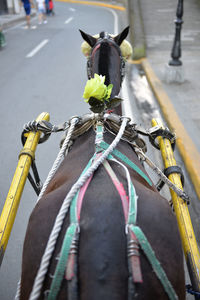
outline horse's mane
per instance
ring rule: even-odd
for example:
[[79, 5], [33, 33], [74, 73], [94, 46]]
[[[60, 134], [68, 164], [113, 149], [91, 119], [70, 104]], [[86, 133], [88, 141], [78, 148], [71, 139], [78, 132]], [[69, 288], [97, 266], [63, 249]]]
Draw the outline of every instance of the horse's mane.
[[99, 49], [99, 61], [98, 65], [99, 73], [104, 76], [105, 75], [107, 74], [105, 81], [105, 83], [106, 85], [110, 83], [109, 73], [107, 71], [107, 67], [109, 64], [109, 56], [108, 54], [110, 50], [110, 48], [107, 42], [103, 42], [102, 41], [101, 46]]

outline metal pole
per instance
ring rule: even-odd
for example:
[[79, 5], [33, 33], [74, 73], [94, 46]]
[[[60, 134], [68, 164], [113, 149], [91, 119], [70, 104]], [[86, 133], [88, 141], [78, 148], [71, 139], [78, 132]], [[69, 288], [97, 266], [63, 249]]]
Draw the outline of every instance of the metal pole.
[[[12, 228], [18, 208], [21, 197], [31, 164], [33, 158], [36, 150], [37, 145], [39, 141], [41, 133], [40, 131], [36, 132], [32, 132], [28, 133], [27, 139], [25, 143], [24, 147], [20, 153], [18, 164], [7, 196], [0, 218], [0, 265], [1, 265], [6, 248]], [[38, 116], [37, 121], [44, 120], [49, 121], [49, 113], [43, 113]]]
[[[198, 292], [200, 292], [200, 254], [197, 243], [192, 224], [188, 208], [186, 203], [180, 198], [177, 195], [174, 191], [170, 190], [171, 195], [176, 216], [183, 248], [188, 269], [193, 289]], [[176, 166], [176, 162], [171, 145], [170, 141], [166, 138], [158, 137], [158, 140], [163, 160], [165, 168], [172, 166]], [[175, 173], [169, 175], [169, 179], [180, 188], [183, 189], [181, 181], [179, 174]], [[155, 126], [159, 125], [162, 128], [164, 128], [162, 122], [158, 119], [152, 119], [152, 125]]]
[[169, 61], [169, 65], [174, 66], [181, 66], [182, 64], [181, 60], [179, 59], [181, 56], [181, 30], [183, 22], [182, 18], [183, 14], [183, 0], [178, 0], [178, 4], [176, 14], [176, 20], [174, 21], [175, 25], [175, 34], [174, 41], [171, 54], [172, 60]]

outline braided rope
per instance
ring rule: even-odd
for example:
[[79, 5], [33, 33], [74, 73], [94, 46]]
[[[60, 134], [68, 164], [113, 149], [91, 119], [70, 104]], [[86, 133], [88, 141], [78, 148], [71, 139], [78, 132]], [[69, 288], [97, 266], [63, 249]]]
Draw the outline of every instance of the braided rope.
[[119, 131], [117, 135], [109, 147], [97, 161], [95, 161], [93, 165], [87, 170], [85, 174], [78, 179], [78, 181], [74, 184], [66, 197], [56, 218], [54, 226], [51, 233], [44, 253], [41, 262], [37, 275], [35, 279], [32, 291], [29, 300], [37, 300], [40, 295], [42, 286], [48, 269], [49, 263], [53, 253], [59, 233], [65, 217], [71, 202], [71, 201], [77, 192], [83, 185], [85, 182], [94, 172], [99, 166], [113, 150], [119, 142], [124, 132], [128, 120], [127, 118], [123, 118], [121, 126]]
[[[59, 166], [65, 155], [66, 150], [69, 143], [74, 130], [76, 124], [79, 119], [80, 118], [75, 117], [71, 119], [71, 123], [69, 128], [67, 132], [67, 135], [58, 154], [48, 175], [46, 179], [42, 189], [38, 197], [37, 202], [41, 199], [48, 185], [55, 173]], [[19, 300], [20, 298], [21, 280], [19, 280], [17, 287], [16, 295], [15, 296], [15, 300]], [[34, 130], [33, 123], [34, 122], [29, 122], [27, 126], [26, 124], [26, 127], [30, 129], [30, 125], [32, 126], [32, 130]], [[24, 128], [26, 130], [25, 125]]]
[[20, 299], [20, 295], [21, 283], [21, 279], [18, 281], [16, 294], [14, 300], [19, 300]]
[[65, 153], [70, 140], [76, 124], [79, 119], [79, 118], [74, 117], [71, 121], [71, 124], [68, 130], [67, 135], [57, 156], [56, 160], [55, 160], [53, 165], [49, 173], [41, 191], [37, 200], [37, 202], [41, 199], [44, 193], [45, 192], [48, 185], [58, 168], [61, 163], [61, 162], [65, 156]]

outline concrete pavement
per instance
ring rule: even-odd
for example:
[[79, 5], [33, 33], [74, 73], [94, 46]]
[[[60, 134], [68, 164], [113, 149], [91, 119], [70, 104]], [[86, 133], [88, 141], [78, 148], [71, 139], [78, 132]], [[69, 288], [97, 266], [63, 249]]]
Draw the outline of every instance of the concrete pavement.
[[[178, 1], [170, 0], [166, 1], [158, 0], [134, 0], [128, 2], [131, 13], [132, 19], [130, 18], [132, 29], [132, 43], [135, 49], [136, 59], [145, 55], [148, 60], [143, 60], [142, 65], [159, 104], [170, 129], [176, 132], [177, 138], [177, 146], [185, 164], [197, 194], [200, 199], [200, 114], [200, 87], [199, 83], [200, 57], [200, 2], [196, 0], [184, 1], [184, 11], [181, 37], [182, 45], [182, 55], [181, 60], [183, 64], [183, 70], [179, 72], [184, 75], [184, 79], [183, 83], [167, 83], [166, 81], [175, 67], [168, 67], [175, 31], [174, 19], [176, 18], [176, 12]], [[141, 17], [138, 22], [138, 15]]]
[[[12, 26], [13, 26], [18, 23], [26, 20], [24, 9], [25, 8], [21, 7], [20, 12], [19, 14], [8, 14], [0, 15], [0, 27], [4, 28], [2, 29], [4, 30]], [[36, 14], [36, 10], [37, 9], [33, 8], [31, 10], [31, 17], [34, 17]]]

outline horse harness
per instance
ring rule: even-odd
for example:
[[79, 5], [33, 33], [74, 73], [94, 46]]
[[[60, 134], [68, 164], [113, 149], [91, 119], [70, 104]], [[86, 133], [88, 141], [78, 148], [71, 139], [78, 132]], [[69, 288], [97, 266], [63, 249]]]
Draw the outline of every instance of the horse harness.
[[[137, 211], [137, 195], [128, 170], [124, 163], [134, 170], [152, 187], [152, 182], [141, 170], [122, 153], [114, 149], [103, 162], [104, 167], [110, 177], [118, 192], [121, 200], [125, 219], [125, 231], [127, 235], [127, 250], [129, 271], [132, 275], [132, 282], [129, 282], [129, 294], [135, 283], [142, 283], [142, 277], [139, 256], [139, 245], [151, 264], [154, 271], [161, 282], [165, 291], [168, 295], [169, 299], [178, 299], [176, 294], [159, 262], [156, 257], [154, 252], [141, 229], [136, 225]], [[60, 256], [48, 295], [48, 300], [56, 299], [64, 276], [68, 281], [72, 280], [76, 273], [76, 259], [80, 229], [79, 223], [82, 204], [85, 193], [93, 176], [93, 173], [86, 181], [73, 198], [70, 208], [70, 224], [67, 230], [63, 243]], [[72, 140], [82, 134], [93, 126], [96, 126], [96, 151], [81, 175], [82, 176], [87, 170], [105, 151], [109, 146], [103, 139], [103, 131], [107, 130], [115, 135], [120, 125], [121, 119], [119, 116], [112, 114], [106, 114], [102, 115], [96, 114], [86, 114], [83, 118], [79, 118], [79, 122], [72, 135]], [[123, 134], [122, 138], [139, 149], [141, 153], [146, 150], [146, 146], [143, 140], [138, 137], [138, 132], [151, 137], [150, 140], [155, 145], [155, 140], [153, 136], [161, 135], [161, 129], [157, 128], [146, 131], [129, 122]], [[41, 130], [46, 133], [40, 141], [44, 141], [49, 136], [51, 132], [66, 130], [69, 124], [65, 123], [58, 126], [53, 126], [48, 122], [42, 121], [37, 123], [30, 123], [24, 127], [24, 132], [35, 129]], [[119, 164], [124, 170], [126, 175], [128, 186], [128, 195], [127, 195], [122, 183], [118, 180], [117, 176], [111, 167], [109, 161]], [[168, 130], [162, 134], [172, 139]], [[116, 158], [120, 158], [119, 162]]]
[[[167, 178], [170, 174], [179, 173], [181, 177], [182, 183], [184, 186], [184, 177], [181, 168], [178, 166], [171, 167], [164, 169], [164, 173], [144, 154], [147, 151], [146, 144], [138, 135], [143, 135], [148, 137], [151, 144], [158, 150], [159, 146], [156, 140], [158, 136], [169, 139], [174, 151], [175, 145], [175, 135], [170, 132], [168, 128], [160, 128], [158, 125], [149, 129], [145, 129], [140, 126], [131, 123], [129, 119], [121, 139], [129, 143], [133, 147], [139, 158], [141, 160], [147, 163], [151, 169], [155, 172], [160, 179], [156, 185], [159, 192], [165, 183], [178, 194], [177, 195], [189, 204], [190, 200], [189, 196], [185, 192], [178, 188]], [[41, 131], [44, 135], [40, 138], [39, 143], [43, 143], [49, 138], [52, 133], [60, 132], [62, 131], [67, 132], [70, 127], [71, 123], [74, 118], [78, 119], [68, 146], [67, 151], [70, 149], [75, 139], [90, 129], [98, 120], [103, 122], [105, 130], [109, 131], [111, 134], [116, 135], [119, 131], [120, 126], [123, 118], [113, 113], [98, 114], [92, 113], [88, 113], [81, 117], [75, 116], [68, 121], [58, 125], [53, 125], [47, 121], [41, 121], [37, 122], [34, 120], [24, 125], [21, 137], [22, 143], [24, 146], [26, 139], [26, 134], [31, 131]], [[29, 153], [25, 153], [31, 156], [32, 160], [32, 168], [34, 179], [29, 172], [28, 178], [38, 196], [41, 192], [42, 184], [38, 174], [35, 162], [35, 158]], [[61, 147], [65, 137], [63, 137], [60, 143]]]
[[125, 61], [122, 55], [120, 48], [111, 36], [106, 32], [101, 32], [96, 44], [94, 46], [91, 50], [90, 56], [89, 57], [87, 61], [87, 73], [88, 79], [91, 79], [92, 77], [92, 69], [93, 59], [94, 55], [99, 48], [102, 42], [107, 42], [113, 47], [116, 49], [119, 55], [120, 62], [120, 66], [121, 82], [121, 84], [123, 80], [125, 75]]
[[[105, 168], [117, 190], [121, 199], [125, 220], [125, 230], [128, 237], [127, 252], [130, 272], [132, 273], [133, 282], [129, 283], [129, 293], [131, 289], [130, 285], [137, 282], [137, 283], [142, 282], [142, 277], [140, 268], [139, 253], [139, 245], [143, 250], [157, 275], [170, 299], [178, 299], [177, 296], [160, 264], [156, 258], [155, 254], [141, 229], [136, 225], [137, 211], [137, 197], [135, 189], [131, 181], [129, 172], [126, 166], [114, 157], [119, 156], [122, 161], [127, 163], [127, 157], [126, 157], [118, 151], [114, 150], [102, 164]], [[75, 267], [76, 257], [78, 250], [78, 244], [80, 229], [79, 223], [81, 208], [84, 196], [88, 186], [93, 177], [93, 173], [73, 198], [70, 209], [70, 223], [65, 236], [60, 254], [60, 258], [57, 264], [48, 296], [48, 300], [56, 299], [64, 276], [68, 281], [73, 280], [73, 278], [76, 274], [77, 267]], [[99, 121], [96, 126], [96, 142], [95, 140], [96, 150], [94, 155], [90, 160], [83, 173], [83, 175], [91, 165], [105, 150], [109, 145], [103, 141], [103, 134], [104, 128], [103, 123]], [[115, 173], [108, 162], [112, 161], [119, 164], [124, 168], [128, 184], [128, 197], [122, 183], [118, 179]], [[145, 179], [151, 187], [152, 183], [149, 179], [135, 164], [127, 164], [134, 169], [139, 175]]]

